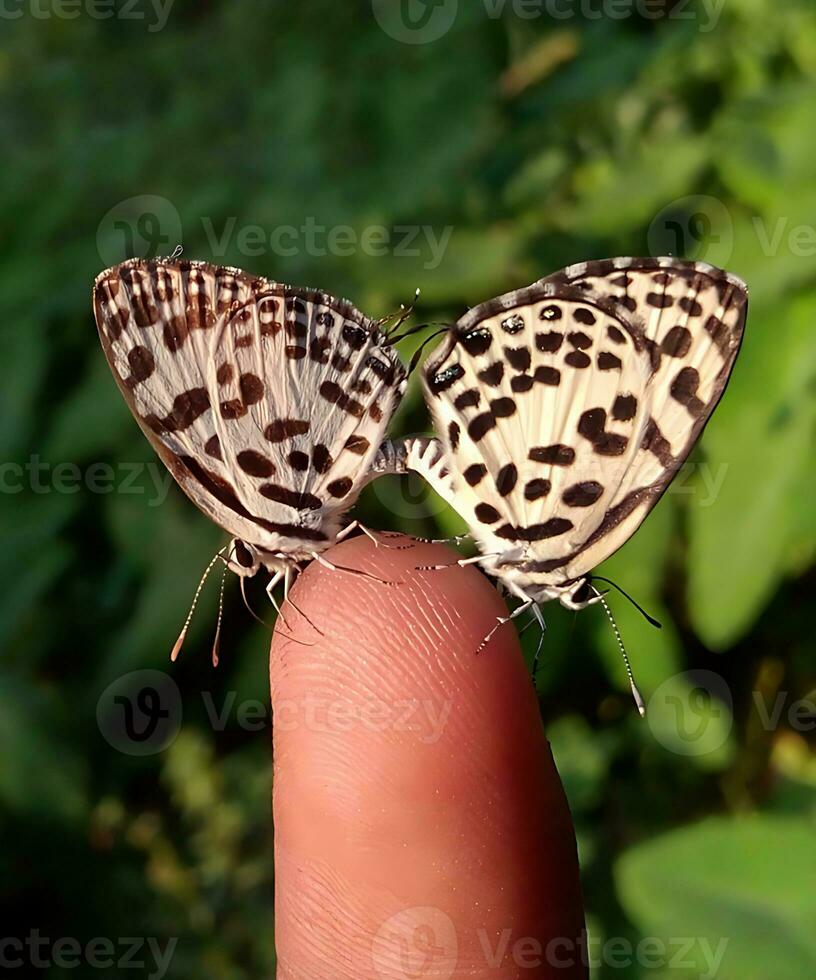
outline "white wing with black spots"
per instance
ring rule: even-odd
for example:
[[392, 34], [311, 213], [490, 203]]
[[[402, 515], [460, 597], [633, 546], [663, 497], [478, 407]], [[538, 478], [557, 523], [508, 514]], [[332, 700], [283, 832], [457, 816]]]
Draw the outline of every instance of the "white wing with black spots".
[[94, 304], [101, 341], [113, 373], [135, 417], [187, 495], [216, 523], [262, 552], [300, 558], [331, 545], [344, 513], [368, 478], [368, 470], [404, 388], [405, 370], [375, 324], [348, 303], [318, 291], [294, 288], [205, 263], [168, 260], [133, 260], [100, 274], [94, 288]]
[[509, 582], [548, 598], [573, 592], [573, 584], [624, 543], [654, 505], [689, 452], [722, 394], [739, 348], [748, 294], [739, 280], [709, 266], [666, 259], [617, 259], [577, 266], [474, 308], [455, 324], [442, 348], [424, 368], [426, 394], [446, 456], [455, 506], [469, 524], [484, 554], [493, 556], [485, 567]]

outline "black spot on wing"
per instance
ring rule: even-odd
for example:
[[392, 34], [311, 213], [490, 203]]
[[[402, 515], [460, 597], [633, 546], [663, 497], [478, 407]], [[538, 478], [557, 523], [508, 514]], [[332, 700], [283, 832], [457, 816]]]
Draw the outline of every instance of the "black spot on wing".
[[243, 450], [237, 454], [236, 459], [237, 464], [243, 471], [249, 475], [260, 478], [267, 478], [271, 476], [275, 473], [275, 467], [271, 460], [259, 452], [252, 450]]
[[569, 466], [575, 461], [575, 452], [572, 447], [562, 444], [554, 444], [543, 447], [534, 447], [530, 449], [528, 457], [531, 461], [560, 466]]
[[500, 385], [504, 375], [504, 363], [501, 361], [496, 361], [488, 367], [478, 372], [477, 378], [486, 384], [492, 387], [496, 387]]
[[576, 507], [588, 507], [595, 503], [603, 494], [604, 488], [601, 484], [596, 481], [583, 481], [572, 485], [565, 489], [562, 495], [562, 499], [567, 506]]
[[472, 487], [477, 485], [484, 477], [487, 473], [487, 467], [481, 463], [475, 463], [470, 465], [464, 470], [463, 475], [466, 482]]
[[699, 371], [692, 367], [685, 367], [679, 372], [671, 383], [670, 390], [672, 398], [684, 406], [693, 417], [698, 418], [705, 412], [705, 405], [697, 395], [700, 379]]
[[516, 466], [512, 462], [505, 465], [501, 468], [496, 476], [495, 481], [496, 488], [499, 494], [504, 497], [509, 495], [513, 490], [516, 484], [518, 477], [518, 471]]
[[635, 416], [637, 409], [637, 399], [633, 394], [617, 395], [612, 408], [612, 418], [617, 421], [629, 421]]
[[267, 483], [260, 486], [258, 491], [266, 498], [298, 510], [319, 510], [322, 505], [320, 498], [313, 494], [306, 492], [296, 491], [278, 484]]
[[499, 520], [501, 515], [495, 508], [488, 504], [482, 502], [476, 505], [474, 513], [479, 522], [485, 524], [494, 524]]
[[534, 501], [542, 498], [548, 495], [551, 489], [551, 482], [544, 478], [535, 478], [528, 481], [525, 486], [524, 493], [525, 499], [529, 501]]

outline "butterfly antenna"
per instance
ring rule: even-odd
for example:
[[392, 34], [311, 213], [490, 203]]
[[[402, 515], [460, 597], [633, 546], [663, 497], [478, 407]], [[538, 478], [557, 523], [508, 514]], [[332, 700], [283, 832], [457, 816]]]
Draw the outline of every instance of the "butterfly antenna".
[[187, 616], [183, 626], [171, 652], [171, 661], [175, 662], [179, 655], [184, 641], [203, 586], [206, 579], [217, 560], [222, 557], [224, 549], [222, 548], [213, 557], [210, 561], [200, 579], [197, 587]]
[[[400, 303], [399, 310], [388, 314], [375, 321], [377, 327], [383, 328], [383, 332], [387, 342], [392, 335], [397, 332], [404, 321], [412, 314], [420, 294], [420, 289], [416, 288], [414, 297], [410, 304], [406, 307], [405, 303]], [[393, 320], [395, 321], [393, 325], [386, 328], [386, 325]]]
[[656, 619], [647, 613], [625, 590], [615, 583], [608, 579], [600, 576], [592, 575], [590, 581], [601, 581], [613, 586], [619, 592], [637, 609], [650, 624], [659, 629], [662, 629], [662, 624]]
[[416, 368], [418, 364], [426, 346], [438, 337], [450, 329], [446, 326], [436, 331], [424, 340], [422, 342], [412, 356], [408, 369], [408, 375], [410, 376]]
[[183, 252], [183, 245], [179, 244], [175, 248], [173, 252], [170, 257], [171, 260], [176, 260], [180, 258]]
[[410, 336], [414, 335], [423, 330], [434, 327], [438, 327], [442, 330], [449, 330], [451, 326], [450, 322], [438, 321], [426, 321], [414, 325], [408, 328], [401, 334], [396, 334], [395, 330], [386, 336], [383, 346], [392, 346], [397, 343]]
[[212, 650], [212, 659], [213, 667], [217, 667], [219, 662], [219, 647], [221, 627], [223, 618], [224, 597], [226, 577], [229, 569], [228, 563], [224, 562], [220, 586], [217, 625]]
[[602, 593], [597, 593], [601, 603], [610, 622], [622, 655], [629, 681], [632, 693], [634, 699], [639, 713], [641, 717], [645, 717], [646, 711], [645, 703], [636, 684], [628, 656], [625, 649], [620, 631], [605, 597]]

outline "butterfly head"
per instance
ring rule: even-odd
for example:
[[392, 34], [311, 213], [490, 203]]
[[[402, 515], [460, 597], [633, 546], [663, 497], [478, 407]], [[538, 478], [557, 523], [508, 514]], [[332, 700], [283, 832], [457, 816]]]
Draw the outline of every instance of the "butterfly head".
[[252, 577], [257, 573], [261, 565], [261, 561], [257, 550], [251, 545], [235, 537], [230, 543], [227, 554], [227, 564], [231, 571], [241, 577]]
[[229, 569], [242, 578], [249, 578], [255, 576], [262, 567], [273, 575], [279, 572], [286, 572], [300, 568], [311, 559], [311, 554], [288, 553], [267, 551], [241, 539], [233, 538], [228, 548], [226, 559]]
[[602, 596], [591, 584], [588, 577], [585, 577], [562, 585], [552, 584], [533, 585], [528, 581], [524, 583], [523, 590], [525, 597], [531, 599], [540, 604], [548, 601], [557, 600], [566, 608], [572, 610], [581, 610], [600, 601]]
[[558, 598], [563, 606], [572, 610], [580, 610], [601, 601], [602, 595], [592, 585], [588, 576], [560, 588]]

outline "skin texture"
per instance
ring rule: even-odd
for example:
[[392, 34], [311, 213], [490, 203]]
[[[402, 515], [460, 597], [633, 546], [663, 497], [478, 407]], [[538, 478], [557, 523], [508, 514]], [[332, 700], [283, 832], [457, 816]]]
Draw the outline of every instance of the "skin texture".
[[512, 624], [502, 627], [477, 657], [476, 648], [506, 607], [489, 581], [473, 567], [420, 572], [416, 566], [454, 562], [458, 556], [448, 548], [390, 535], [379, 548], [362, 536], [341, 543], [327, 553], [327, 559], [398, 584], [385, 583], [312, 563], [298, 581], [284, 610], [289, 631], [280, 619], [271, 650], [271, 683], [274, 718], [274, 795], [278, 980], [401, 980], [585, 978], [580, 942], [583, 920], [574, 833], [564, 794], [541, 725], [536, 700]]

